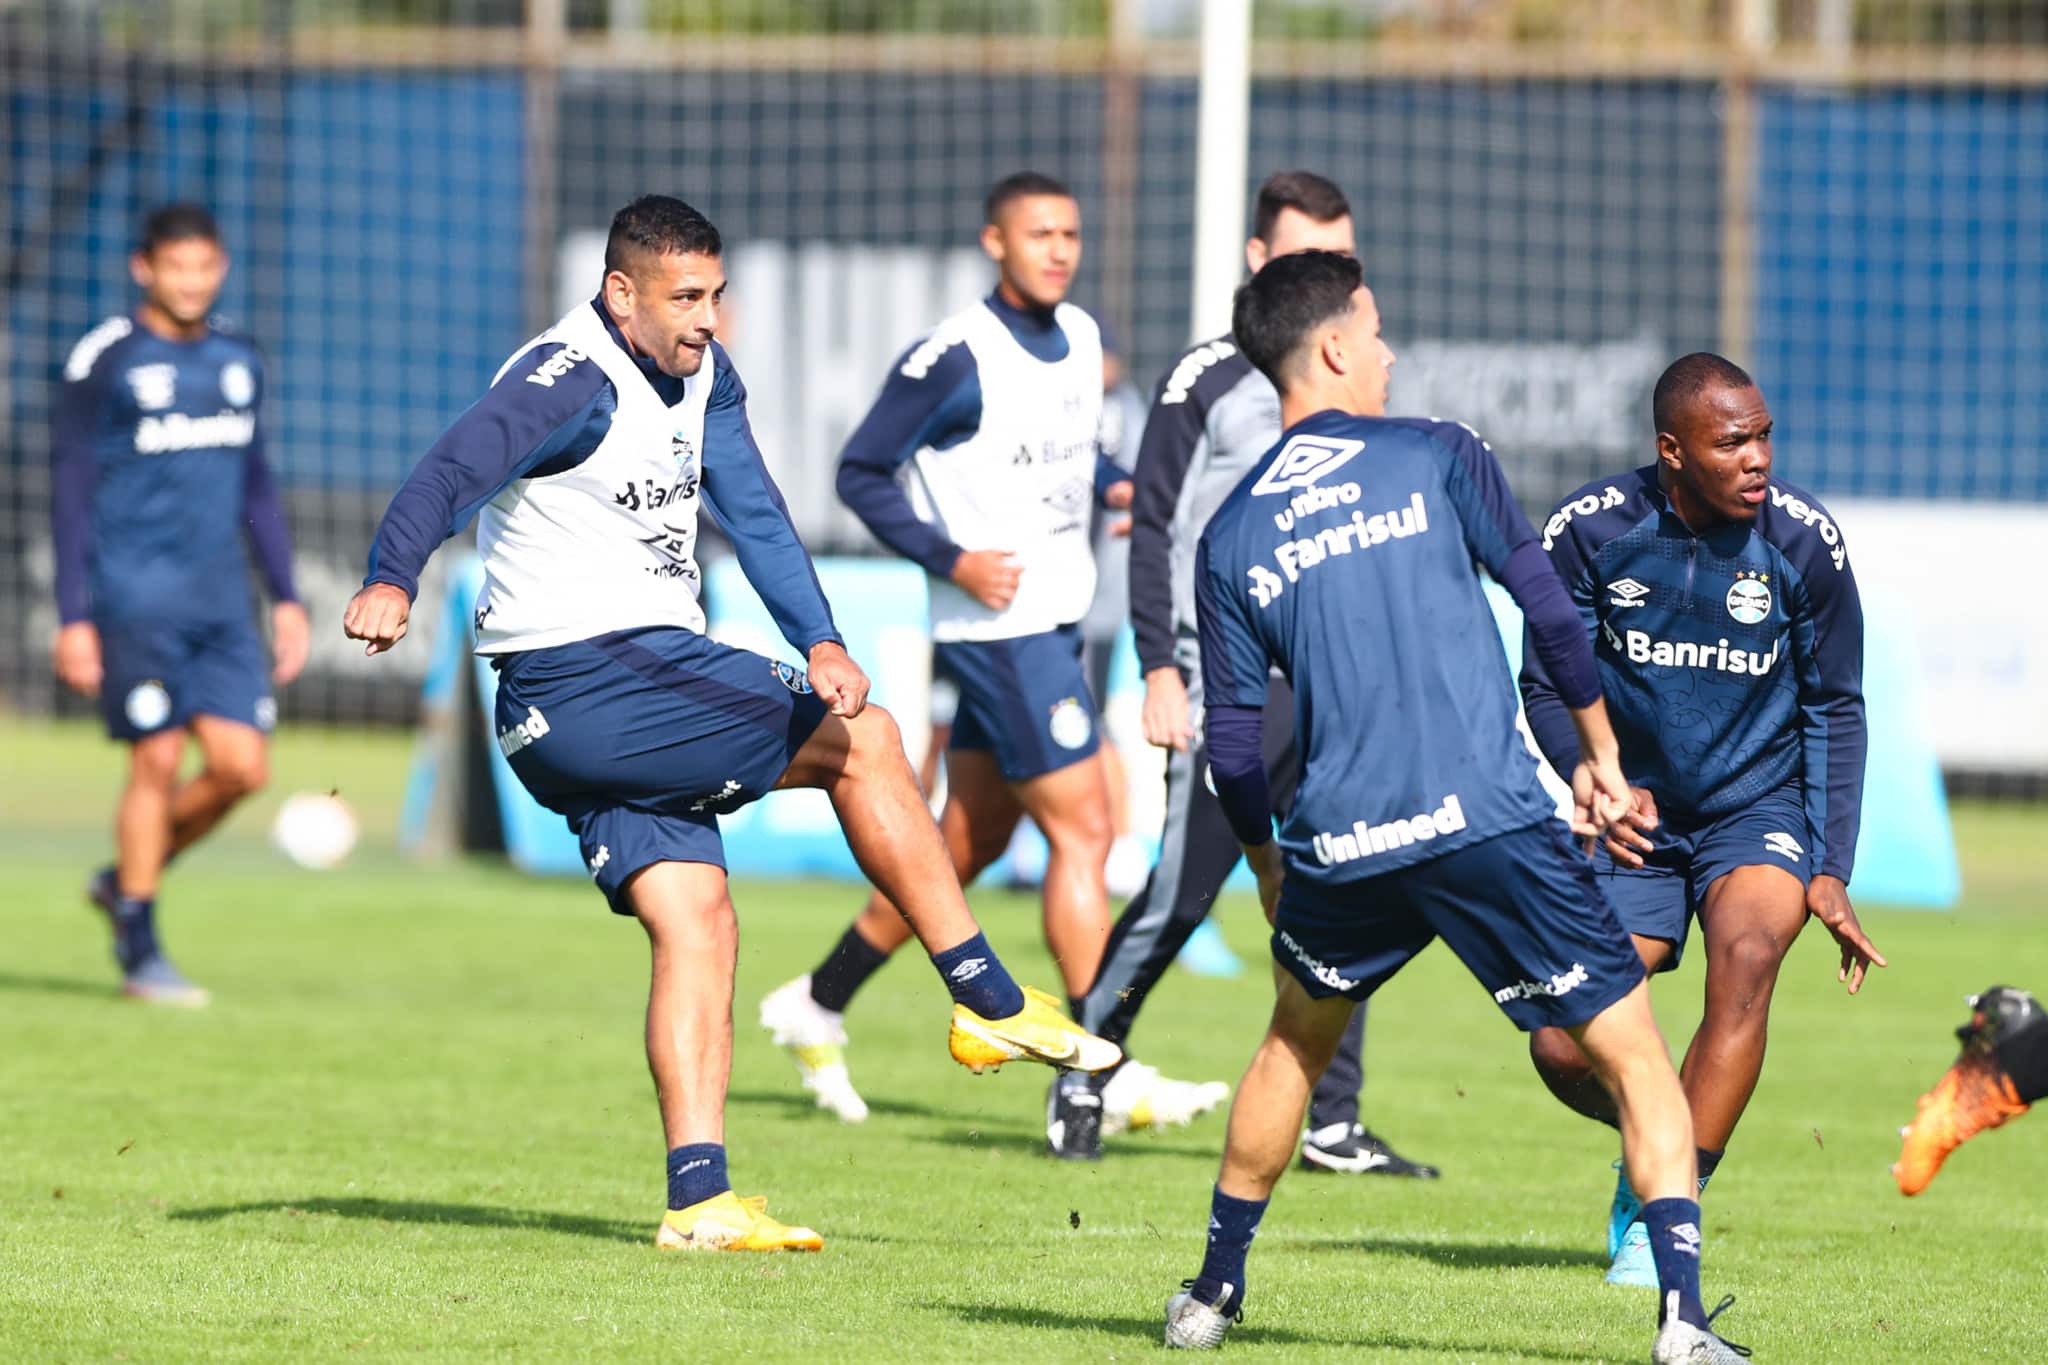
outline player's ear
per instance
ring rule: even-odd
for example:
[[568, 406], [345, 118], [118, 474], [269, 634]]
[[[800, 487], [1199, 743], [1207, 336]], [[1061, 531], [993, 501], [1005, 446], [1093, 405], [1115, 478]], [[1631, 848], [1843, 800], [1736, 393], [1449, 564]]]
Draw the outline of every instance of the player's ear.
[[1660, 462], [1675, 472], [1683, 469], [1685, 464], [1682, 448], [1677, 438], [1671, 433], [1659, 431], [1656, 437], [1657, 450]]
[[603, 285], [603, 291], [606, 302], [614, 317], [622, 319], [631, 316], [634, 309], [635, 290], [631, 276], [625, 271], [613, 269], [607, 272]]
[[129, 267], [132, 281], [140, 288], [147, 289], [153, 281], [154, 272], [151, 258], [146, 251], [137, 250], [129, 257]]
[[989, 258], [999, 264], [1005, 260], [1006, 250], [1001, 227], [994, 223], [988, 223], [982, 228], [979, 239], [981, 247]]
[[1246, 241], [1245, 253], [1249, 274], [1256, 275], [1270, 259], [1268, 245], [1259, 237], [1253, 236]]

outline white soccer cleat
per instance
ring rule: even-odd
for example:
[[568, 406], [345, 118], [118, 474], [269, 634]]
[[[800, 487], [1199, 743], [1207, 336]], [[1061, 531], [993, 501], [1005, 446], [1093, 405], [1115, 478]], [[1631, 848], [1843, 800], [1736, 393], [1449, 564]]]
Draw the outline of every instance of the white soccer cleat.
[[1104, 1085], [1102, 1093], [1102, 1132], [1107, 1136], [1148, 1128], [1158, 1130], [1185, 1125], [1223, 1103], [1230, 1095], [1230, 1087], [1222, 1081], [1194, 1082], [1168, 1079], [1155, 1068], [1133, 1060], [1125, 1063]]
[[1164, 1334], [1164, 1346], [1175, 1349], [1214, 1349], [1220, 1346], [1230, 1326], [1241, 1319], [1243, 1313], [1235, 1306], [1242, 1296], [1235, 1286], [1226, 1285], [1222, 1305], [1214, 1306], [1198, 1301], [1190, 1291], [1195, 1281], [1190, 1280], [1167, 1301]]
[[[1725, 1341], [1711, 1330], [1682, 1322], [1676, 1315], [1677, 1291], [1669, 1291], [1666, 1317], [1659, 1330], [1653, 1346], [1652, 1365], [1740, 1365], [1752, 1356], [1749, 1348]], [[1709, 1322], [1733, 1302], [1732, 1295], [1708, 1314]]]
[[814, 1095], [817, 1105], [848, 1123], [862, 1123], [869, 1115], [868, 1107], [852, 1086], [843, 1053], [847, 1041], [842, 1014], [820, 1007], [810, 994], [811, 977], [808, 973], [777, 988], [760, 1002], [759, 1020], [777, 1045], [786, 1049], [795, 1060], [803, 1086]]

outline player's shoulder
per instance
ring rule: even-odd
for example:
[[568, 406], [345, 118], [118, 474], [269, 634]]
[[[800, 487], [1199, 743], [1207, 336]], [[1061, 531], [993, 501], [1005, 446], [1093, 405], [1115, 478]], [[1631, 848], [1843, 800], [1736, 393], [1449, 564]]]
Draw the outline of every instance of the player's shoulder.
[[1053, 320], [1071, 341], [1088, 343], [1099, 347], [1101, 343], [1101, 324], [1088, 310], [1081, 306], [1067, 301], [1063, 301], [1054, 307]]
[[1203, 408], [1254, 373], [1253, 366], [1228, 334], [1196, 343], [1179, 354], [1161, 377], [1155, 397], [1155, 406], [1174, 407], [1190, 403]]
[[534, 403], [547, 404], [573, 396], [582, 402], [610, 384], [610, 378], [591, 352], [591, 343], [559, 325], [528, 340], [509, 357], [492, 382], [494, 388]]
[[103, 362], [107, 361], [120, 345], [135, 335], [136, 329], [133, 319], [125, 315], [114, 315], [104, 319], [80, 337], [68, 354], [62, 371], [64, 380], [69, 383], [78, 383], [87, 380]]
[[1567, 535], [1587, 549], [1595, 548], [1637, 526], [1656, 509], [1653, 495], [1657, 487], [1654, 465], [1588, 481], [1561, 498], [1540, 528], [1542, 549], [1550, 551]]
[[1773, 477], [1769, 482], [1764, 503], [1757, 516], [1756, 534], [1786, 557], [1803, 575], [1823, 567], [1839, 573], [1847, 567], [1847, 549], [1839, 524], [1817, 496], [1797, 486]]
[[983, 317], [994, 318], [984, 304], [978, 303], [972, 307], [950, 315], [900, 353], [891, 369], [891, 378], [918, 384], [952, 384], [977, 371], [969, 339]]

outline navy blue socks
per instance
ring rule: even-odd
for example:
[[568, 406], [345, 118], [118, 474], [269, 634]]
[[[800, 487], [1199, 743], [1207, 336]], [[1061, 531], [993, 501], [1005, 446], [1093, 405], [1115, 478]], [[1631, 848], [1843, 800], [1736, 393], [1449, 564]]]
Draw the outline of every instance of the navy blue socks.
[[670, 1210], [681, 1210], [730, 1190], [725, 1147], [716, 1143], [698, 1143], [678, 1147], [668, 1152], [667, 1163]]
[[1712, 1151], [1702, 1148], [1696, 1148], [1696, 1162], [1697, 1188], [1702, 1193], [1726, 1151]]
[[144, 962], [156, 956], [159, 951], [154, 923], [154, 897], [132, 897], [117, 895], [114, 901], [114, 914], [117, 956], [124, 971], [131, 971]]
[[811, 973], [810, 996], [820, 1007], [833, 1012], [844, 1012], [852, 997], [870, 976], [888, 961], [888, 954], [868, 943], [855, 928], [850, 926], [825, 960]]
[[1655, 1264], [1662, 1303], [1660, 1321], [1672, 1310], [1681, 1321], [1704, 1328], [1708, 1325], [1700, 1291], [1700, 1205], [1693, 1199], [1659, 1199], [1644, 1204], [1641, 1215]]
[[1201, 1269], [1191, 1288], [1194, 1298], [1217, 1308], [1234, 1308], [1243, 1302], [1246, 1258], [1269, 1200], [1240, 1200], [1224, 1193], [1218, 1187], [1213, 1194], [1207, 1248]]
[[1016, 984], [988, 944], [983, 933], [977, 932], [972, 938], [952, 948], [933, 955], [931, 960], [942, 976], [954, 1001], [985, 1019], [1001, 1019], [1015, 1014], [1023, 1009], [1025, 1001], [1021, 988]]

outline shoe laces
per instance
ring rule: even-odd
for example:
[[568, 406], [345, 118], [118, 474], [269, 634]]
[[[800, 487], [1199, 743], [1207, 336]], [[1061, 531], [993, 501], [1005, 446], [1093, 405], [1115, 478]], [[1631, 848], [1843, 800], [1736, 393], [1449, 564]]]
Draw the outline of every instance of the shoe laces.
[[[1735, 1303], [1735, 1296], [1728, 1294], [1715, 1307], [1706, 1313], [1706, 1323], [1709, 1330], [1713, 1330], [1713, 1325], [1716, 1318]], [[1752, 1356], [1750, 1347], [1733, 1342], [1716, 1332], [1715, 1335], [1734, 1353], [1746, 1359]]]
[[[1242, 1291], [1235, 1291], [1236, 1301], [1230, 1309], [1224, 1310], [1213, 1304], [1204, 1305], [1224, 1315], [1233, 1323], [1241, 1323], [1244, 1315], [1242, 1305]], [[1181, 1288], [1190, 1292], [1191, 1296], [1197, 1281], [1192, 1278], [1182, 1281]], [[1203, 1302], [1196, 1298], [1195, 1302]]]

